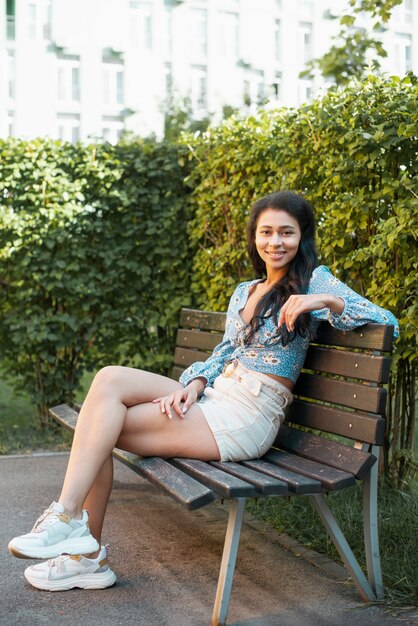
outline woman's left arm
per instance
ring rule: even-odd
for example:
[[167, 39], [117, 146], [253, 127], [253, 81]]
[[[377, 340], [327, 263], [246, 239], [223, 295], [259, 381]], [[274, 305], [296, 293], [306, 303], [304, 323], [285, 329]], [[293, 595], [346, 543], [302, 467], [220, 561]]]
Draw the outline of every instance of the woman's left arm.
[[279, 319], [279, 325], [285, 323], [288, 330], [293, 330], [296, 319], [300, 314], [308, 312], [317, 320], [327, 320], [334, 327], [341, 330], [350, 330], [370, 322], [372, 322], [395, 326], [395, 337], [399, 332], [398, 322], [392, 313], [374, 304], [351, 289], [334, 276], [324, 265], [314, 269], [307, 294], [290, 296], [281, 309]]

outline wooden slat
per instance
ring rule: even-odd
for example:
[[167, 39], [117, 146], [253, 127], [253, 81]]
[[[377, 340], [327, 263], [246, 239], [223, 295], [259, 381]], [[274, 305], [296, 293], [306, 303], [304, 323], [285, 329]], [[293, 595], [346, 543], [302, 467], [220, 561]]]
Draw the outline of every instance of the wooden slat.
[[312, 402], [306, 402], [296, 398], [285, 414], [287, 421], [304, 426], [349, 438], [350, 439], [367, 443], [381, 445], [383, 444], [385, 428], [385, 420], [378, 416], [374, 416], [363, 413], [339, 409]]
[[368, 381], [380, 383], [387, 383], [389, 378], [390, 366], [390, 359], [386, 357], [378, 356], [368, 353], [363, 354], [344, 350], [340, 350], [329, 348], [323, 348], [316, 346], [311, 346], [308, 351], [304, 364], [304, 369], [316, 370], [332, 374], [345, 376], [351, 378], [356, 378]]
[[265, 455], [262, 459], [258, 459], [242, 462], [239, 464], [266, 474], [286, 483], [291, 492], [297, 494], [317, 493], [322, 491], [321, 482], [312, 478], [307, 477], [292, 471], [290, 471], [266, 461]]
[[191, 309], [183, 308], [181, 312], [180, 321], [180, 326], [187, 328], [198, 328], [202, 330], [211, 330], [220, 332], [224, 332], [226, 319], [226, 314], [223, 312], [217, 312], [199, 311]]
[[354, 475], [360, 480], [364, 479], [377, 459], [371, 454], [362, 450], [303, 431], [297, 428], [282, 424], [274, 445], [307, 459], [327, 465], [347, 472]]
[[[194, 510], [208, 504], [217, 497], [211, 489], [175, 468], [166, 460], [156, 457], [141, 457], [118, 449], [113, 450], [113, 456], [139, 474], [160, 488], [177, 501], [190, 510]], [[77, 422], [78, 413], [67, 405], [59, 405], [49, 410], [50, 414], [59, 422], [70, 430], [74, 430]]]
[[342, 331], [334, 329], [328, 322], [321, 322], [318, 328], [315, 341], [316, 343], [346, 347], [367, 349], [372, 350], [391, 351], [393, 346], [393, 335], [394, 327], [371, 323], [353, 330], [347, 331]]
[[248, 497], [258, 495], [254, 486], [205, 462], [193, 459], [178, 458], [177, 457], [169, 460], [176, 466], [217, 492], [218, 496], [227, 498], [236, 497]]
[[190, 510], [195, 510], [208, 504], [216, 499], [216, 495], [214, 491], [175, 467], [166, 460], [159, 457], [141, 457], [131, 453], [117, 449], [113, 450], [113, 456], [126, 465], [138, 474], [147, 479], [157, 487], [161, 489], [175, 500]]
[[222, 333], [211, 332], [185, 329], [180, 328], [177, 332], [176, 341], [176, 346], [181, 347], [212, 351], [216, 345], [220, 343], [223, 337]]
[[[378, 383], [388, 383], [390, 368], [390, 358], [365, 353], [365, 354], [315, 346], [311, 346], [304, 363], [304, 369], [315, 370], [326, 373]], [[184, 344], [176, 348], [174, 358], [175, 364], [187, 367], [196, 361], [205, 361], [211, 353], [202, 351], [208, 349], [213, 349], [218, 343], [217, 339], [222, 336], [216, 334], [216, 339], [209, 342], [207, 336], [214, 337], [211, 333], [202, 333], [198, 331], [183, 331], [193, 333], [192, 337], [181, 334], [179, 330], [180, 342]], [[200, 335], [207, 335], [200, 340]], [[182, 346], [188, 342], [188, 347]]]
[[185, 348], [176, 348], [174, 356], [174, 364], [179, 365], [183, 367], [187, 367], [193, 363], [197, 361], [205, 361], [210, 356], [209, 353]]
[[171, 374], [171, 378], [178, 381], [185, 368], [176, 366], [175, 365], [172, 369]]
[[[317, 330], [316, 343], [346, 347], [359, 348], [371, 350], [391, 351], [393, 346], [393, 326], [388, 326], [371, 323], [356, 329], [348, 331], [343, 331], [337, 330], [331, 327], [328, 322], [321, 322]], [[212, 330], [220, 332], [224, 332], [226, 314], [218, 312], [199, 311], [185, 308], [181, 310], [180, 325], [186, 328], [198, 328], [202, 330], [208, 331]]]
[[347, 472], [324, 465], [298, 456], [286, 451], [271, 449], [263, 458], [272, 463], [289, 470], [320, 481], [325, 491], [331, 491], [340, 489], [356, 484], [355, 476]]
[[77, 423], [78, 416], [78, 412], [73, 409], [73, 408], [66, 404], [62, 404], [51, 408], [49, 410], [50, 415], [58, 422], [69, 430], [74, 431]]
[[287, 484], [279, 479], [272, 477], [272, 474], [263, 473], [251, 468], [241, 463], [229, 462], [211, 462], [211, 465], [217, 468], [251, 484], [263, 495], [289, 495], [289, 490]]
[[344, 381], [306, 373], [301, 373], [294, 389], [294, 394], [304, 398], [311, 398], [341, 405], [361, 410], [378, 414], [384, 413], [386, 400], [386, 390], [375, 386], [359, 384]]

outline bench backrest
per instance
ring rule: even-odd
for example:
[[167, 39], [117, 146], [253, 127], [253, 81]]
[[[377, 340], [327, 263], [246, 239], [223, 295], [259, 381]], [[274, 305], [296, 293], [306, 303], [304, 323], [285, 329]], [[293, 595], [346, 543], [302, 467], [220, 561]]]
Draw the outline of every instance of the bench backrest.
[[[289, 409], [285, 425], [281, 427], [278, 444], [285, 442], [285, 448], [300, 448], [302, 457], [306, 447], [316, 448], [318, 437], [287, 426], [288, 423], [310, 429], [343, 437], [356, 442], [357, 448], [383, 444], [385, 427], [386, 385], [389, 379], [390, 365], [390, 354], [393, 343], [393, 327], [377, 324], [368, 324], [356, 330], [344, 332], [335, 330], [326, 322], [320, 322], [315, 341], [310, 346], [302, 372], [294, 389], [295, 401]], [[213, 349], [222, 339], [225, 323], [225, 314], [182, 309], [174, 359], [173, 378], [177, 379], [183, 370], [196, 361], [206, 360]], [[340, 453], [336, 452], [339, 467]]]

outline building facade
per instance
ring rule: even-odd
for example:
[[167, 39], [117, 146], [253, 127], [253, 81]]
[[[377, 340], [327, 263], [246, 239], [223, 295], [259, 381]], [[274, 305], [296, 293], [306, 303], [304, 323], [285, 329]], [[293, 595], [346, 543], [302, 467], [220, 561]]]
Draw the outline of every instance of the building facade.
[[[27, 138], [45, 136], [73, 141], [105, 140], [116, 142], [125, 129], [142, 136], [152, 134], [162, 136], [164, 124], [164, 108], [168, 100], [177, 96], [188, 99], [195, 119], [211, 116], [214, 121], [221, 119], [224, 108], [229, 107], [251, 114], [261, 102], [269, 106], [297, 106], [315, 97], [326, 85], [320, 76], [310, 80], [299, 76], [308, 60], [322, 56], [329, 48], [339, 29], [339, 16], [344, 12], [345, 0], [0, 0], [0, 137], [12, 135]], [[406, 0], [394, 10], [388, 29], [380, 35], [389, 57], [381, 60], [382, 70], [390, 74], [402, 75], [418, 68], [418, 0]], [[359, 26], [371, 27], [365, 16]]]

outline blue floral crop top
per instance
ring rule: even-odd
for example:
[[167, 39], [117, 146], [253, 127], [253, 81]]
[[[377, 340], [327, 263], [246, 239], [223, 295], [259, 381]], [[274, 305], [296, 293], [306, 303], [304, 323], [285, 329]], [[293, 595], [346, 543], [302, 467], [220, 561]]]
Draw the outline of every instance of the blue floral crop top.
[[[232, 295], [227, 312], [225, 332], [222, 342], [216, 346], [211, 356], [204, 362], [196, 362], [184, 371], [179, 380], [185, 386], [195, 377], [205, 377], [208, 385], [212, 385], [216, 377], [220, 374], [227, 363], [236, 359], [247, 368], [259, 372], [284, 377], [296, 382], [304, 362], [309, 343], [309, 340], [298, 335], [293, 340], [284, 346], [276, 332], [277, 328], [272, 318], [267, 318], [264, 323], [253, 336], [248, 346], [244, 343], [246, 325], [239, 313], [245, 307], [251, 288], [260, 280], [254, 280], [239, 284]], [[352, 290], [333, 275], [327, 267], [319, 266], [313, 271], [307, 292], [309, 294], [329, 293], [342, 298], [345, 304], [343, 312], [339, 315], [326, 308], [310, 312], [316, 321], [327, 320], [335, 329], [350, 330], [370, 322], [394, 325], [396, 337], [399, 331], [397, 320], [392, 313], [372, 303]]]

